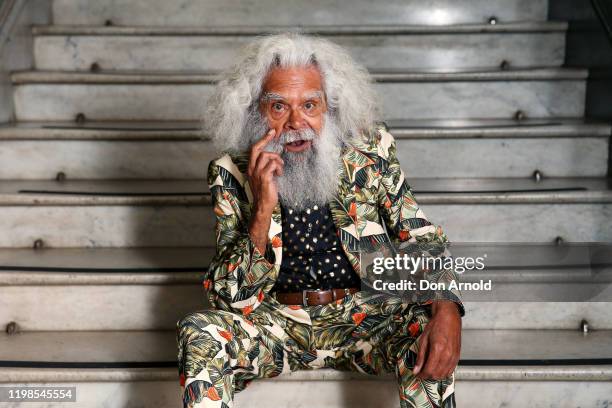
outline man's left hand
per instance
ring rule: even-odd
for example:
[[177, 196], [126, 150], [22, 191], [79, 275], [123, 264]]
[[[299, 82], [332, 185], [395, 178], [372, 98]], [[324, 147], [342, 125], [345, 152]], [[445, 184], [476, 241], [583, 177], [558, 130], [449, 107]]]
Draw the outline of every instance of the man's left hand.
[[459, 361], [461, 344], [461, 318], [456, 304], [451, 301], [434, 301], [432, 305], [432, 317], [417, 340], [419, 349], [415, 366], [413, 370], [414, 375], [421, 379], [429, 379], [440, 380], [449, 377], [455, 369]]

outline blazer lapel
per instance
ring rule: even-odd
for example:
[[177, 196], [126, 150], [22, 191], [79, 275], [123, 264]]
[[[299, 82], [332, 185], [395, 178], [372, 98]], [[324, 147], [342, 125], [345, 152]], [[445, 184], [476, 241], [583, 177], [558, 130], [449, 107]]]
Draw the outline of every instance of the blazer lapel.
[[281, 213], [280, 202], [277, 202], [272, 214], [271, 218], [270, 227], [268, 233], [268, 239], [271, 244], [273, 251], [275, 255], [275, 259], [274, 264], [280, 267], [282, 260], [282, 230]]
[[356, 272], [359, 274], [360, 267], [359, 252], [359, 236], [357, 228], [357, 206], [355, 194], [355, 184], [352, 182], [351, 177], [353, 166], [351, 158], [351, 153], [354, 149], [349, 145], [345, 145], [342, 152], [339, 173], [338, 190], [335, 198], [329, 202], [332, 214], [332, 218], [336, 227], [343, 249]]

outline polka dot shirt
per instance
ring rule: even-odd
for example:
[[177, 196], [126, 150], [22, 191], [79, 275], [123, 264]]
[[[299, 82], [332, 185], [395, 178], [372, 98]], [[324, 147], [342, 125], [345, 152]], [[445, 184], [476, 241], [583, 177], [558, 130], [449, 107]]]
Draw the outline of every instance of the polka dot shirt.
[[351, 265], [341, 245], [329, 206], [320, 207], [316, 205], [301, 212], [284, 208], [281, 204], [283, 253], [279, 276], [272, 291], [283, 292], [299, 292], [306, 289], [324, 289], [354, 287], [360, 287], [360, 279]]

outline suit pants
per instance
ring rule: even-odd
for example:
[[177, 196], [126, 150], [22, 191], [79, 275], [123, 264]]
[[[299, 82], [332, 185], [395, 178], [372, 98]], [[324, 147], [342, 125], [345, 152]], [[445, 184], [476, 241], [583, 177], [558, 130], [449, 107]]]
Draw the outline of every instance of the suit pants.
[[[202, 310], [189, 313], [177, 322], [178, 367], [184, 407], [220, 408], [233, 406], [234, 393], [241, 391], [254, 379], [275, 377], [281, 374], [301, 370], [327, 368], [376, 375], [394, 372], [398, 382], [400, 407], [455, 407], [454, 386], [454, 374], [442, 380], [421, 380], [412, 374], [418, 350], [417, 339], [430, 319], [429, 307], [375, 294], [358, 292], [330, 304], [313, 306], [288, 306], [266, 300], [248, 315], [219, 310]], [[316, 392], [312, 401], [316, 406]]]

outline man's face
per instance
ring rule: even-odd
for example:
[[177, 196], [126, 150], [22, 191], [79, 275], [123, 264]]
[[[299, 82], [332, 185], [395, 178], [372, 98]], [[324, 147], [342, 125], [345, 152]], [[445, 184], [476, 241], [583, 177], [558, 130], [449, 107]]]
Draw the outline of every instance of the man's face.
[[[324, 115], [327, 109], [322, 86], [320, 72], [315, 66], [310, 67], [272, 68], [264, 82], [262, 96], [260, 103], [260, 109], [263, 115], [267, 120], [270, 128], [274, 128], [277, 135], [288, 132], [310, 129], [320, 136]], [[284, 148], [286, 152], [302, 152], [312, 147], [312, 141], [299, 139], [291, 142], [285, 143]]]

